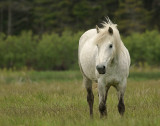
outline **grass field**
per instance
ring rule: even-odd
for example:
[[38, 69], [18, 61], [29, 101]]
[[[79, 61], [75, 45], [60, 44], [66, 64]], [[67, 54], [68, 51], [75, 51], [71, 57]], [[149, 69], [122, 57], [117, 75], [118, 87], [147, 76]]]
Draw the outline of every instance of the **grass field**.
[[86, 92], [82, 85], [82, 78], [79, 71], [53, 72], [49, 71], [47, 72], [25, 71], [14, 72], [12, 71], [1, 70], [0, 73], [0, 126], [52, 126], [50, 125], [57, 126], [160, 126], [160, 70], [150, 71], [135, 71], [131, 70], [125, 95], [125, 99], [126, 111], [124, 117], [121, 117], [118, 112], [117, 107], [118, 102], [115, 89], [111, 88], [109, 92], [107, 104], [108, 110], [108, 117], [104, 119], [99, 118], [98, 104], [97, 85], [94, 83], [93, 88], [95, 98], [94, 107], [94, 118], [90, 120], [88, 105], [86, 99]]

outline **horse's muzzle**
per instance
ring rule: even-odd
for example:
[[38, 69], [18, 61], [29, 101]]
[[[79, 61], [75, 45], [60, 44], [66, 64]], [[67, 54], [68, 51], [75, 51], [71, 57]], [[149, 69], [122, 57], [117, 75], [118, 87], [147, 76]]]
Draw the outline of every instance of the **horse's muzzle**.
[[105, 74], [106, 70], [105, 71], [105, 66], [103, 65], [97, 65], [96, 68], [99, 74]]

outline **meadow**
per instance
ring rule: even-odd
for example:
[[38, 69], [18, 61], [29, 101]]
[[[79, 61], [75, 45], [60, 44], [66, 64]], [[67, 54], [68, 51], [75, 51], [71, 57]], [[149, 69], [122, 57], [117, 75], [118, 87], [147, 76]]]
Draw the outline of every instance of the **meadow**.
[[90, 120], [88, 105], [86, 99], [86, 92], [82, 84], [82, 79], [81, 75], [79, 71], [47, 71], [43, 72], [39, 71], [25, 71], [27, 70], [20, 71], [4, 70], [0, 70], [0, 126], [66, 126], [121, 126], [160, 126], [160, 70], [158, 69], [143, 70], [139, 69], [131, 69], [127, 87], [125, 95], [125, 99], [126, 111], [123, 117], [120, 116], [117, 109], [118, 100], [117, 97], [115, 88], [110, 88], [107, 102], [108, 112], [107, 118], [101, 119], [99, 118], [98, 103], [97, 85], [94, 82], [93, 89], [95, 98], [94, 103], [94, 118]]

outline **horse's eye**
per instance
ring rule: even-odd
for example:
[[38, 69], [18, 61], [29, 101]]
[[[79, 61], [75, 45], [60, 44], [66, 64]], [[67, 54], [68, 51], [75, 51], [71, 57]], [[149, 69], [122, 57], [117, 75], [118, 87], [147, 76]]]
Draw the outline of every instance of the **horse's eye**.
[[110, 43], [109, 48], [112, 48], [112, 44], [111, 45]]

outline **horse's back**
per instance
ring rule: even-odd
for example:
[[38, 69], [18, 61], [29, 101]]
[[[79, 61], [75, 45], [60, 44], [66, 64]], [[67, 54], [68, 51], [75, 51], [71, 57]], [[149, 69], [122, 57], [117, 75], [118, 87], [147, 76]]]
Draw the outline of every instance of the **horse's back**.
[[83, 46], [86, 42], [97, 34], [96, 29], [91, 29], [87, 31], [80, 37], [79, 44], [79, 54]]

